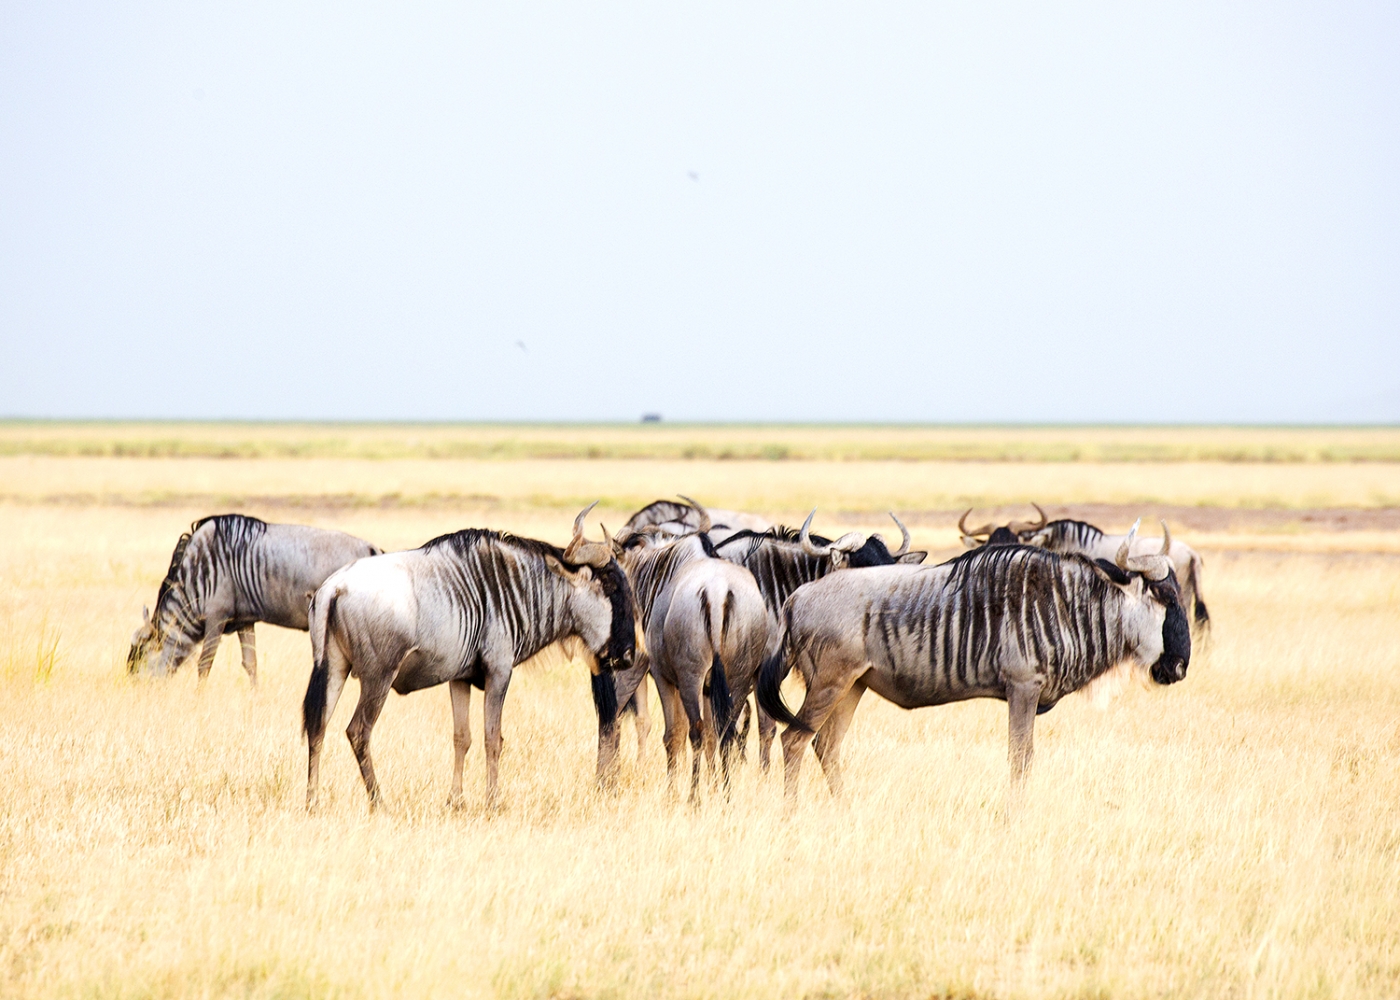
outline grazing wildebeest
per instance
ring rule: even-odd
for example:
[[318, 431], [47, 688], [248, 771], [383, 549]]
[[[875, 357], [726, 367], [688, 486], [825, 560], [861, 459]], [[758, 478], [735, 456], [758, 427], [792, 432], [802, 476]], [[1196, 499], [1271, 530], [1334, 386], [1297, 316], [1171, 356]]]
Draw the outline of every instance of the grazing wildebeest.
[[[803, 752], [815, 732], [819, 738], [816, 750], [833, 795], [841, 795], [840, 743], [866, 688], [903, 707], [914, 708], [982, 697], [1004, 699], [1009, 705], [1009, 752], [1013, 801], [1031, 764], [1033, 719], [1065, 696], [1118, 669], [1144, 669], [1157, 684], [1172, 684], [1185, 677], [1191, 652], [1190, 634], [1171, 563], [1165, 554], [1130, 556], [1136, 525], [1111, 562], [1021, 546], [988, 546], [934, 567], [891, 566], [840, 572], [800, 588], [785, 605], [783, 647], [763, 664], [758, 685], [759, 704], [773, 717], [788, 724], [783, 736], [786, 796], [794, 804]], [[795, 715], [784, 706], [779, 690], [782, 659], [791, 659], [806, 679], [807, 695]]]
[[381, 553], [381, 549], [343, 532], [298, 525], [269, 523], [245, 515], [227, 514], [202, 518], [179, 538], [156, 599], [154, 614], [143, 608], [143, 623], [133, 636], [126, 666], [134, 673], [159, 649], [153, 672], [164, 676], [178, 669], [201, 640], [203, 644], [198, 664], [199, 679], [206, 678], [223, 634], [234, 630], [239, 634], [243, 665], [254, 685], [257, 679], [254, 623], [261, 622], [307, 631], [309, 597], [331, 573], [357, 559]]
[[[706, 721], [711, 723], [718, 741], [722, 768], [726, 774], [734, 741], [733, 703], [747, 698], [762, 659], [769, 650], [771, 634], [761, 594], [750, 572], [740, 566], [715, 557], [702, 507], [699, 532], [671, 539], [651, 524], [638, 531], [623, 529], [612, 545], [633, 586], [650, 673], [657, 686], [663, 709], [668, 780], [672, 789], [686, 735], [679, 722], [684, 712], [692, 751], [691, 802], [697, 800]], [[624, 703], [640, 678], [636, 666], [626, 677], [618, 676], [617, 700]], [[610, 743], [600, 734], [600, 774], [609, 766]], [[704, 692], [709, 691], [707, 714]]]
[[[785, 602], [797, 588], [844, 567], [863, 567], [901, 563], [918, 564], [926, 558], [927, 552], [909, 550], [910, 536], [902, 522], [890, 511], [890, 515], [902, 532], [902, 545], [894, 552], [890, 552], [881, 536], [852, 531], [835, 541], [808, 533], [816, 510], [812, 510], [800, 530], [779, 526], [759, 532], [748, 530], [738, 532], [715, 544], [716, 553], [722, 558], [743, 566], [752, 573], [762, 594], [769, 617], [771, 635], [778, 635], [781, 629], [781, 611]], [[764, 771], [769, 768], [775, 724], [761, 708], [758, 713], [759, 764]]]
[[612, 727], [617, 712], [610, 672], [630, 665], [635, 645], [634, 613], [628, 580], [607, 545], [584, 540], [581, 525], [589, 507], [576, 518], [572, 539], [566, 548], [484, 529], [468, 529], [435, 538], [419, 548], [360, 561], [331, 576], [316, 594], [310, 611], [314, 666], [302, 708], [309, 750], [308, 807], [314, 807], [318, 789], [318, 764], [325, 728], [348, 676], [360, 679], [360, 697], [347, 731], [373, 807], [381, 799], [370, 754], [370, 734], [390, 689], [402, 694], [448, 682], [454, 717], [454, 773], [450, 804], [461, 804], [464, 759], [470, 744], [468, 713], [471, 686], [483, 689], [488, 805], [497, 798], [502, 708], [514, 667], [551, 644], [572, 638], [587, 651], [600, 727]]
[[705, 531], [716, 545], [736, 532], [747, 530], [761, 531], [771, 527], [771, 523], [761, 516], [744, 512], [703, 507], [683, 496], [684, 504], [668, 500], [657, 500], [633, 514], [620, 533], [637, 532], [649, 525], [654, 525], [663, 535], [676, 537], [697, 532], [703, 517], [708, 519], [709, 528]]
[[[1040, 516], [1039, 522], [1012, 522], [1002, 528], [988, 524], [976, 529], [963, 529], [963, 521], [959, 523], [964, 543], [970, 547], [986, 544], [1017, 543], [1031, 545], [1061, 554], [1078, 553], [1094, 559], [1112, 559], [1127, 535], [1109, 535], [1095, 526], [1083, 521], [1068, 519], [1049, 521], [1038, 505], [1034, 504]], [[1180, 586], [1183, 606], [1192, 612], [1193, 627], [1202, 632], [1209, 628], [1210, 618], [1202, 593], [1203, 559], [1191, 546], [1178, 540], [1171, 540], [1169, 553]], [[1134, 554], [1142, 554], [1159, 548], [1155, 539], [1138, 537], [1134, 542]]]

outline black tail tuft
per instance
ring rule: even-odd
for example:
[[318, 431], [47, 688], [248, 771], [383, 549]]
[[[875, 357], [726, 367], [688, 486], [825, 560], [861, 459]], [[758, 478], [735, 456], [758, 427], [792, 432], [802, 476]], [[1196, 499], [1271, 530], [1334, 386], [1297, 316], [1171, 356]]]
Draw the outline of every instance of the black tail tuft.
[[728, 685], [726, 671], [717, 652], [713, 655], [710, 679], [709, 694], [717, 732], [722, 747], [728, 745], [734, 737], [732, 696]]
[[326, 707], [329, 681], [328, 647], [331, 640], [330, 631], [338, 594], [332, 594], [329, 599], [326, 615], [326, 623], [323, 637], [323, 647], [320, 658], [314, 665], [303, 703], [303, 728], [308, 740], [322, 736], [325, 724], [324, 716]]
[[592, 696], [599, 720], [600, 730], [609, 730], [615, 725], [618, 711], [614, 681], [611, 674], [600, 673], [591, 676]]
[[780, 686], [787, 671], [782, 649], [765, 659], [760, 669], [756, 690], [756, 696], [760, 708], [776, 721], [804, 731], [809, 728], [799, 721], [786, 706], [781, 697]]
[[324, 727], [324, 714], [326, 705], [329, 674], [328, 665], [324, 658], [315, 664], [303, 702], [303, 732], [310, 740], [314, 736], [320, 736]]

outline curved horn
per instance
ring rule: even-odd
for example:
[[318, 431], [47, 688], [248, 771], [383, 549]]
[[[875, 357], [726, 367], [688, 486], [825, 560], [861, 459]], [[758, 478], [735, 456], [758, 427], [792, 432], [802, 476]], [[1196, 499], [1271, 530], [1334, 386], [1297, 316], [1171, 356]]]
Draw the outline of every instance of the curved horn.
[[966, 517], [973, 511], [970, 507], [960, 519], [958, 525], [961, 533], [966, 536], [973, 537], [981, 535], [990, 535], [997, 527], [990, 522], [979, 527], [970, 529], [965, 526]]
[[894, 513], [890, 510], [889, 514], [901, 530], [902, 538], [902, 542], [900, 548], [892, 554], [895, 558], [905, 555], [908, 552], [911, 541], [911, 537], [906, 527]]
[[1165, 579], [1172, 570], [1173, 565], [1168, 554], [1171, 543], [1170, 533], [1165, 521], [1161, 521], [1164, 532], [1163, 544], [1160, 552], [1151, 555], [1131, 556], [1127, 559], [1127, 569], [1141, 573], [1148, 579], [1155, 582]]
[[587, 514], [597, 505], [598, 500], [586, 508], [576, 517], [573, 537], [564, 551], [566, 561], [576, 564], [584, 564], [599, 568], [606, 567], [613, 559], [611, 543], [588, 542], [583, 535], [583, 522]]
[[820, 558], [824, 558], [830, 554], [831, 548], [829, 544], [821, 547], [815, 546], [811, 541], [809, 535], [810, 525], [815, 515], [816, 508], [813, 509], [804, 522], [800, 532], [800, 543], [803, 550], [808, 555]]
[[1031, 506], [1035, 507], [1039, 515], [1039, 522], [1023, 521], [1013, 521], [1008, 524], [1008, 529], [1019, 536], [1024, 533], [1032, 533], [1044, 528], [1048, 522], [1048, 518], [1038, 504], [1032, 502]]
[[600, 501], [596, 500], [577, 515], [574, 523], [573, 534], [573, 539], [581, 539], [583, 535], [583, 529], [585, 518]]
[[680, 494], [676, 494], [684, 500], [696, 511], [699, 516], [701, 521], [700, 526], [696, 529], [700, 533], [707, 533], [711, 530], [712, 524], [710, 516], [705, 508], [695, 500]]
[[1120, 569], [1129, 570], [1128, 561], [1132, 543], [1135, 539], [1140, 523], [1140, 517], [1134, 524], [1120, 546], [1115, 556], [1115, 563]]

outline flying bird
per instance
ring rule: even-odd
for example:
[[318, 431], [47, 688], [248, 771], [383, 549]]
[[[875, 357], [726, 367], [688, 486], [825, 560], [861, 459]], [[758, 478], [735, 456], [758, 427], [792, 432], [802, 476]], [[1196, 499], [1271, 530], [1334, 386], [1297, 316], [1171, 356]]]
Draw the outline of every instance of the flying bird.
[[699, 174], [695, 171], [689, 171], [688, 176], [694, 181], [698, 183], [699, 179]]
[[519, 347], [522, 352], [528, 353], [528, 349], [525, 344], [522, 340], [516, 340], [515, 343], [517, 347]]

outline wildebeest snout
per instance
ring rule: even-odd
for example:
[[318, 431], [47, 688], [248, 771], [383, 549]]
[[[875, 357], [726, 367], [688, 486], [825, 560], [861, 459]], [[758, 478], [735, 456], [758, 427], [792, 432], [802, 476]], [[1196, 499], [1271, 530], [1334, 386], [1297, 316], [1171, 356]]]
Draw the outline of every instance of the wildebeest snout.
[[1179, 656], [1164, 654], [1152, 667], [1150, 672], [1153, 682], [1165, 685], [1175, 683], [1185, 679], [1187, 672], [1187, 662]]

